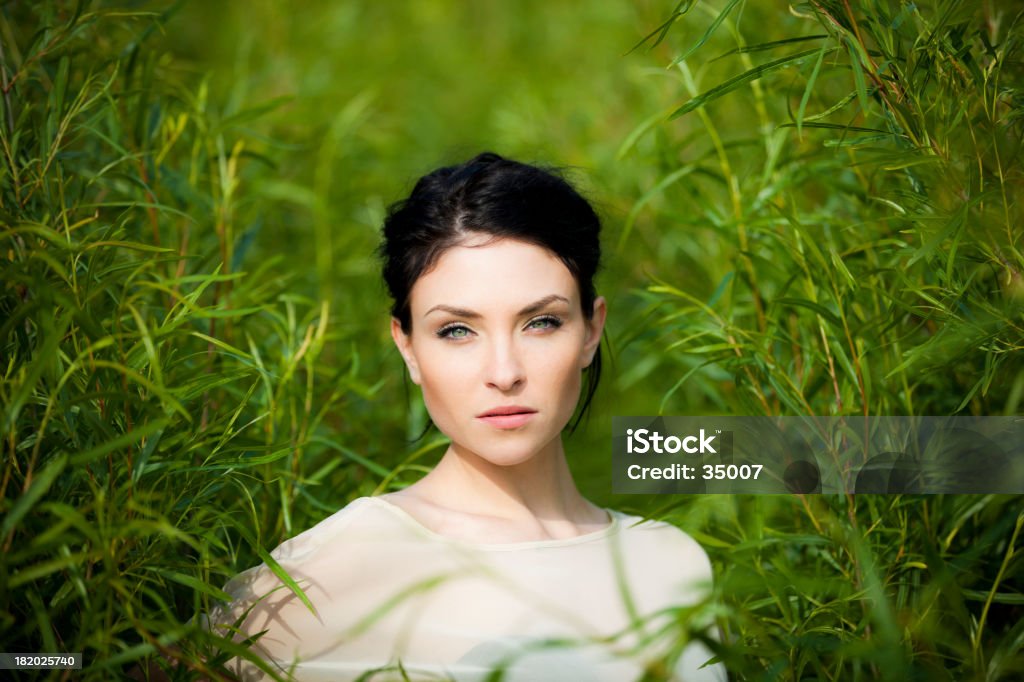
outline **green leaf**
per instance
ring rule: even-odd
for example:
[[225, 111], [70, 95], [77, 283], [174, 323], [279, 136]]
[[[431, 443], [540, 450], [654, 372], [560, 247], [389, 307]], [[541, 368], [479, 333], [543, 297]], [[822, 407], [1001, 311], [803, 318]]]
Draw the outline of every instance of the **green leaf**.
[[335, 442], [319, 436], [313, 436], [308, 439], [308, 442], [322, 445], [341, 453], [353, 461], [361, 465], [370, 471], [380, 476], [385, 477], [389, 475], [390, 471], [386, 468], [367, 458]]
[[[817, 54], [821, 51], [816, 49], [801, 52], [769, 62], [751, 69], [722, 83], [695, 97], [671, 114], [670, 120], [678, 117], [704, 106], [708, 103], [736, 89], [745, 84], [761, 78], [767, 74], [787, 66], [797, 63], [811, 55]], [[833, 47], [826, 50], [830, 52], [838, 48]]]
[[680, 0], [671, 14], [669, 18], [647, 35], [631, 48], [624, 56], [633, 52], [656, 34], [659, 34], [657, 39], [648, 49], [652, 49], [662, 42], [672, 24], [681, 16], [685, 15], [695, 4], [697, 0]]
[[802, 134], [801, 128], [807, 104], [817, 79], [818, 74], [826, 52], [827, 45], [823, 44], [809, 78], [799, 105], [796, 118], [796, 125], [798, 136]]
[[156, 566], [150, 566], [147, 570], [191, 588], [196, 591], [206, 594], [216, 599], [224, 601], [231, 601], [232, 596], [220, 589], [216, 588], [201, 580], [193, 576], [188, 575], [172, 570]]
[[20, 587], [28, 583], [60, 571], [64, 571], [71, 567], [81, 566], [90, 558], [96, 559], [94, 552], [80, 552], [57, 557], [16, 571], [9, 579], [7, 587], [13, 589]]
[[645, 205], [666, 188], [695, 170], [696, 166], [692, 165], [686, 165], [670, 173], [663, 178], [644, 194], [632, 207], [628, 215], [620, 237], [618, 241], [617, 250], [621, 252], [625, 246], [640, 211]]
[[38, 349], [32, 356], [32, 361], [25, 367], [24, 363], [21, 368], [22, 375], [21, 381], [15, 384], [17, 388], [9, 401], [5, 411], [4, 433], [10, 433], [15, 427], [19, 413], [31, 394], [35, 391], [38, 382], [47, 366], [57, 354], [60, 342], [67, 330], [74, 313], [70, 311], [60, 317], [52, 331], [44, 336]]
[[58, 475], [62, 472], [68, 463], [68, 458], [66, 454], [61, 454], [49, 462], [33, 479], [28, 489], [14, 504], [4, 518], [0, 530], [0, 540], [5, 539], [25, 515], [49, 489]]
[[735, 7], [742, 0], [730, 0], [723, 10], [719, 13], [700, 39], [687, 50], [679, 57], [672, 62], [673, 65], [686, 59], [707, 42], [712, 35]]
[[813, 311], [827, 320], [832, 325], [838, 329], [842, 330], [842, 325], [841, 321], [834, 313], [818, 303], [805, 299], [786, 297], [782, 297], [772, 300], [773, 304], [789, 305], [793, 306], [802, 307]]
[[854, 76], [855, 88], [861, 107], [863, 115], [867, 118], [869, 104], [866, 84], [864, 72], [862, 67], [858, 49], [856, 49], [851, 37], [847, 35], [846, 40]]
[[672, 106], [663, 111], [660, 111], [649, 117], [642, 122], [631, 131], [626, 137], [616, 153], [616, 160], [621, 161], [626, 155], [646, 133], [656, 126], [657, 124], [666, 120], [672, 111]]
[[1015, 593], [997, 592], [993, 593], [978, 590], [964, 589], [963, 594], [964, 598], [970, 600], [984, 602], [990, 600], [994, 603], [1013, 605], [1024, 605], [1024, 594], [1020, 593]]
[[261, 547], [255, 546], [254, 548], [260, 558], [268, 567], [302, 602], [315, 616], [317, 613], [311, 602], [304, 592], [299, 586], [271, 555]]
[[109, 453], [133, 444], [150, 435], [166, 427], [171, 419], [164, 417], [134, 428], [129, 432], [86, 451], [72, 455], [70, 461], [73, 466], [80, 466]]
[[711, 60], [713, 62], [735, 54], [746, 54], [769, 50], [782, 46], [803, 42], [828, 38], [828, 34], [811, 35], [772, 41], [746, 46], [736, 48], [720, 55]]
[[[804, 121], [802, 126], [808, 128], [816, 128], [846, 131], [878, 133], [882, 136], [897, 136], [895, 132], [857, 126], [829, 123]], [[781, 128], [795, 127], [796, 123], [784, 123], [777, 126]]]

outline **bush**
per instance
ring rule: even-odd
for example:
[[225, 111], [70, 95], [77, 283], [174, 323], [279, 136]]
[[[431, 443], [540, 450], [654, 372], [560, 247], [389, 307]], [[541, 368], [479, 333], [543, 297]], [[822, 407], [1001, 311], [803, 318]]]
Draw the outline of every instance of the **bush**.
[[[655, 49], [678, 79], [666, 123], [648, 120], [631, 135], [622, 151], [646, 159], [660, 174], [632, 212], [619, 242], [657, 244], [655, 281], [642, 293], [661, 333], [636, 352], [648, 357], [656, 347], [673, 349], [648, 366], [653, 380], [664, 383], [662, 411], [781, 415], [1018, 415], [1024, 382], [1021, 222], [1021, 13], [982, 3], [811, 2], [785, 8], [730, 0], [717, 7], [685, 1], [640, 44]], [[720, 653], [739, 679], [1013, 679], [1021, 674], [1021, 498], [1012, 496], [848, 496], [684, 500], [674, 505], [677, 522], [707, 531], [697, 534], [717, 560], [720, 619], [729, 636]]]

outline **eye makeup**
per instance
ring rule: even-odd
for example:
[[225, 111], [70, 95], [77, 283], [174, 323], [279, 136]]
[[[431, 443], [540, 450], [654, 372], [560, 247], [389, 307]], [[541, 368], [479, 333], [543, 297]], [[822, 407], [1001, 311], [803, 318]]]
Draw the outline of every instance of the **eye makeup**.
[[[434, 332], [437, 337], [445, 339], [459, 340], [468, 337], [471, 331], [466, 325], [458, 323], [450, 323], [443, 326]], [[456, 332], [465, 332], [457, 335]]]
[[[546, 314], [533, 318], [525, 324], [524, 330], [533, 330], [542, 332], [555, 330], [563, 326], [564, 322], [558, 315]], [[435, 336], [442, 339], [457, 340], [468, 338], [473, 332], [466, 324], [459, 322], [451, 322], [442, 326], [434, 332]]]
[[[540, 329], [555, 329], [560, 328], [563, 324], [562, 319], [557, 316], [549, 314], [546, 314], [530, 320], [527, 324], [527, 328]], [[533, 326], [538, 323], [545, 323], [545, 326], [541, 327]]]

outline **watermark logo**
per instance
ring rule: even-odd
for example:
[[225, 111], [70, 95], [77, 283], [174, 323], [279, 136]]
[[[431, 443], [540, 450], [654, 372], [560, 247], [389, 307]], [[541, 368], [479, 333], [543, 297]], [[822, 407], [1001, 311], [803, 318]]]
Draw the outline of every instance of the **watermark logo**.
[[706, 435], [705, 429], [699, 429], [699, 435], [691, 435], [680, 438], [674, 435], [664, 436], [657, 432], [646, 429], [627, 429], [627, 452], [631, 454], [644, 454], [650, 452], [661, 454], [675, 454], [681, 451], [692, 454], [717, 454], [717, 450], [712, 445], [717, 435]]
[[713, 417], [656, 416], [652, 417], [613, 417], [613, 493], [675, 493], [832, 494], [839, 493], [910, 494], [972, 493], [1024, 494], [1024, 417]]

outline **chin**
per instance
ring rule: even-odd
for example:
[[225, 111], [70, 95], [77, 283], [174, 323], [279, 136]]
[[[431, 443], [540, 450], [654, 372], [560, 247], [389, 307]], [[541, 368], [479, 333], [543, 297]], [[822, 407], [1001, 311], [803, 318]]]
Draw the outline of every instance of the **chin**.
[[472, 452], [481, 459], [493, 465], [505, 467], [515, 466], [526, 462], [536, 457], [541, 448], [537, 444], [512, 446], [487, 447], [476, 448], [464, 446], [462, 449]]

